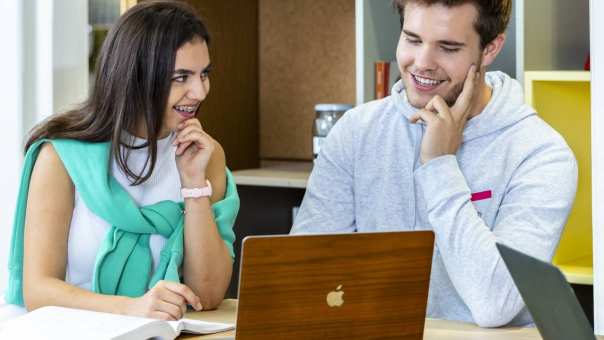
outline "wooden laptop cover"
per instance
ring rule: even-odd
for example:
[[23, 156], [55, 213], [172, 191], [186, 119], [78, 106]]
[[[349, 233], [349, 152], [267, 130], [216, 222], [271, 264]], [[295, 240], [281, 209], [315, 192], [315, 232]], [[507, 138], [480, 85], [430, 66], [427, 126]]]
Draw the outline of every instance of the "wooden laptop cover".
[[[244, 240], [240, 278], [236, 340], [259, 339], [421, 339], [423, 335], [434, 240], [434, 234], [429, 230], [408, 232], [363, 233], [319, 235], [273, 236], [252, 236]], [[336, 291], [341, 284], [343, 305], [330, 307], [327, 302], [327, 294]]]

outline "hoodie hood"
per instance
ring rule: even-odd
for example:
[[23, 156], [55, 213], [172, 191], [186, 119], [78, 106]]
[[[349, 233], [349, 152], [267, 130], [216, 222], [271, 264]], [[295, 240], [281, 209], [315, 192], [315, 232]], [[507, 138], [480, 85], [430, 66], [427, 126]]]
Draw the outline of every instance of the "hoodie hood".
[[[491, 98], [489, 102], [482, 112], [467, 122], [463, 134], [463, 141], [466, 142], [483, 136], [512, 125], [529, 116], [536, 114], [534, 109], [524, 103], [523, 90], [519, 82], [502, 72], [496, 71], [486, 73], [485, 78], [486, 84], [493, 89]], [[418, 109], [411, 106], [407, 99], [404, 85], [401, 79], [392, 87], [392, 99], [397, 109], [401, 111], [408, 120]], [[420, 124], [426, 124], [421, 121]]]

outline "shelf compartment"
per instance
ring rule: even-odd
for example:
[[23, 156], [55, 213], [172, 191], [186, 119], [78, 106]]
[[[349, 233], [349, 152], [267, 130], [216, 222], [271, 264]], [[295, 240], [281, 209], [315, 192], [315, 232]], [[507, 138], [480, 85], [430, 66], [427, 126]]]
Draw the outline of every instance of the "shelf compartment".
[[558, 248], [552, 262], [563, 271], [570, 283], [583, 284], [593, 284], [592, 255], [592, 213], [591, 190], [591, 123], [590, 100], [590, 73], [585, 71], [531, 71], [525, 73], [525, 97], [528, 104], [535, 108], [539, 116], [547, 122], [563, 136], [573, 151], [577, 160], [579, 168], [578, 188], [574, 205], [566, 225]]

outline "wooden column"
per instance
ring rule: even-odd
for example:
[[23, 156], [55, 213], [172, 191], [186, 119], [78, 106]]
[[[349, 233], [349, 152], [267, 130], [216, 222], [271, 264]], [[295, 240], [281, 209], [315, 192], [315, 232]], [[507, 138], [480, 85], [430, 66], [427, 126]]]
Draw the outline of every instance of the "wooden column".
[[187, 0], [198, 12], [210, 32], [211, 40], [209, 48], [213, 69], [210, 76], [211, 88], [209, 95], [202, 105], [199, 118], [205, 130], [222, 144], [226, 154], [227, 164], [233, 170], [259, 167], [258, 110], [258, 86], [259, 82], [258, 69], [258, 0], [203, 1], [199, 0]]

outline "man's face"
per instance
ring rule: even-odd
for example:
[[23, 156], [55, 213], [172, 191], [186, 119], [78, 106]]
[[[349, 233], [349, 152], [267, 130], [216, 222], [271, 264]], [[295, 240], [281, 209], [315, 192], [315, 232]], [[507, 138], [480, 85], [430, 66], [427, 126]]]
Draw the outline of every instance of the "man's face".
[[473, 26], [479, 11], [471, 4], [465, 4], [453, 7], [447, 7], [438, 4], [430, 6], [425, 6], [411, 2], [405, 6], [404, 23], [397, 49], [397, 62], [410, 104], [417, 108], [423, 108], [436, 95], [441, 95], [451, 107], [463, 89], [463, 84], [471, 65], [476, 64], [478, 68], [481, 62], [482, 50], [480, 46], [480, 37]]

